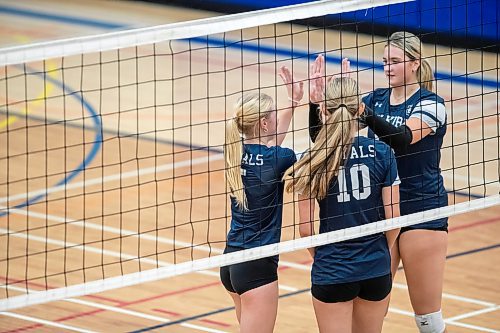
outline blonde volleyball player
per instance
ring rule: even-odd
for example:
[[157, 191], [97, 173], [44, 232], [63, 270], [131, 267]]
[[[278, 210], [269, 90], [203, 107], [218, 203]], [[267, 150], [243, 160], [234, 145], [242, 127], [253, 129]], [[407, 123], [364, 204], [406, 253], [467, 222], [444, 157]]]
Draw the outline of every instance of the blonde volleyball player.
[[[388, 218], [399, 216], [399, 181], [395, 158], [391, 148], [383, 142], [366, 137], [359, 132], [358, 119], [364, 110], [356, 81], [350, 78], [333, 78], [326, 84], [326, 99], [320, 108], [321, 124], [313, 145], [285, 175], [293, 178], [285, 185], [287, 190], [299, 193], [300, 234], [304, 237], [314, 234], [314, 221], [315, 199], [319, 203], [320, 233], [357, 226]], [[386, 233], [379, 233], [350, 240], [309, 249], [314, 259], [311, 273], [313, 304], [320, 332], [339, 333], [357, 332], [362, 333], [381, 332], [389, 294], [392, 286], [390, 249], [397, 238], [398, 230], [392, 230]], [[321, 70], [317, 61], [312, 69], [313, 75], [311, 94], [312, 102], [318, 102], [325, 97], [322, 87]]]
[[[432, 92], [433, 72], [427, 60], [422, 57], [422, 44], [418, 37], [408, 32], [396, 32], [391, 35], [385, 48], [383, 58], [384, 72], [389, 82], [389, 88], [377, 89], [362, 100], [367, 106], [363, 121], [370, 127], [369, 136], [376, 137], [392, 146], [395, 151], [401, 183], [400, 187], [401, 207], [401, 214], [404, 215], [436, 208], [447, 206], [448, 200], [440, 167], [441, 149], [447, 125], [447, 119], [444, 99]], [[401, 259], [404, 268], [416, 324], [421, 333], [440, 333], [447, 332], [441, 311], [441, 304], [447, 246], [447, 218], [443, 218], [403, 228], [392, 252], [392, 271], [394, 276]], [[310, 111], [310, 125], [320, 122], [317, 116]]]
[[[289, 98], [292, 102], [292, 108], [277, 111], [273, 100], [270, 96], [260, 93], [245, 93], [236, 104], [234, 117], [228, 121], [226, 131], [225, 159], [226, 163], [226, 180], [231, 193], [231, 209], [232, 215], [225, 253], [266, 245], [280, 241], [282, 219], [283, 189], [282, 175], [297, 160], [293, 150], [280, 147], [288, 130], [295, 107], [303, 96], [303, 82], [294, 82], [292, 75], [286, 67], [282, 67], [279, 74], [287, 88]], [[234, 302], [241, 332], [272, 332], [275, 324], [278, 302], [278, 287], [277, 276], [278, 256], [275, 256], [223, 267], [220, 270], [221, 280]]]

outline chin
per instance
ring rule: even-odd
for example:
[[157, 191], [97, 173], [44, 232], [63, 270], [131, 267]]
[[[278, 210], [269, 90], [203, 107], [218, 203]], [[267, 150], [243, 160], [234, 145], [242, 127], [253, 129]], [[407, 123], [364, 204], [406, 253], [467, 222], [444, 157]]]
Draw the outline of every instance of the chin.
[[394, 88], [395, 87], [399, 87], [404, 85], [404, 83], [400, 81], [395, 78], [389, 78], [389, 85]]

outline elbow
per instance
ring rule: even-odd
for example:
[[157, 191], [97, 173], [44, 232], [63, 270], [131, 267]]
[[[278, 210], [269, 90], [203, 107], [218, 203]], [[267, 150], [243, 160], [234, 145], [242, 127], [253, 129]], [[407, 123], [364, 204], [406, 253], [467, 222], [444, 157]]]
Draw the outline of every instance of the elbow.
[[389, 145], [397, 152], [402, 153], [406, 153], [408, 148], [412, 143], [413, 139], [413, 135], [411, 130], [408, 126], [404, 125], [403, 125], [399, 127], [396, 135], [393, 135], [393, 137], [389, 139]]
[[312, 230], [312, 226], [310, 222], [304, 222], [306, 223], [301, 223], [299, 227], [299, 233], [301, 237], [307, 237], [312, 235], [313, 234]]

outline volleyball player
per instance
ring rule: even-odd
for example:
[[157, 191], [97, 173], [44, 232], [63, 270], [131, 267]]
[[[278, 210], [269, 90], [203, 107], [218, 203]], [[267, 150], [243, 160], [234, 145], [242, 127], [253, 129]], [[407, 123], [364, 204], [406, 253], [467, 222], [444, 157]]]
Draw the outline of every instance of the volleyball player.
[[[422, 44], [418, 37], [408, 32], [397, 32], [391, 35], [383, 53], [384, 72], [389, 81], [390, 88], [377, 89], [363, 99], [367, 106], [364, 115], [364, 122], [370, 127], [370, 136], [376, 135], [395, 150], [401, 183], [400, 188], [401, 214], [405, 215], [430, 209], [447, 206], [448, 200], [440, 167], [440, 152], [446, 130], [447, 119], [444, 100], [432, 91], [433, 74], [430, 65], [422, 56]], [[447, 247], [447, 218], [443, 218], [403, 228], [392, 252], [392, 271], [394, 277], [401, 259], [404, 267], [411, 302], [415, 315], [416, 325], [421, 333], [441, 333], [446, 331], [441, 311], [442, 290]], [[314, 112], [310, 112], [311, 136], [316, 132], [314, 124], [319, 122], [318, 116]]]
[[[326, 100], [320, 107], [322, 122], [312, 148], [292, 167], [284, 175], [293, 177], [286, 185], [286, 190], [299, 193], [300, 236], [304, 237], [314, 234], [314, 222], [315, 198], [319, 204], [320, 233], [357, 226], [384, 219], [399, 216], [399, 181], [394, 154], [389, 146], [381, 141], [370, 139], [359, 132], [357, 117], [364, 111], [356, 81], [349, 77], [331, 79], [326, 85]], [[309, 249], [314, 259], [311, 273], [313, 304], [320, 332], [357, 332], [362, 333], [381, 332], [389, 294], [392, 286], [390, 249], [398, 234], [398, 230], [391, 230], [385, 234], [381, 233]], [[311, 91], [311, 99], [315, 99], [316, 92], [322, 89], [321, 78], [317, 77]], [[325, 96], [323, 91], [317, 96]]]
[[[266, 245], [279, 242], [282, 222], [283, 186], [282, 178], [284, 173], [296, 160], [295, 151], [280, 146], [286, 135], [295, 108], [303, 96], [303, 82], [293, 82], [292, 74], [286, 67], [282, 67], [279, 74], [286, 86], [293, 107], [277, 111], [272, 98], [264, 93], [245, 93], [236, 104], [234, 117], [228, 121], [226, 131], [225, 159], [226, 163], [226, 180], [231, 193], [231, 209], [232, 215], [225, 253]], [[276, 320], [278, 301], [278, 289], [277, 274], [278, 256], [222, 267], [220, 271], [221, 281], [233, 299], [241, 332], [272, 332]]]

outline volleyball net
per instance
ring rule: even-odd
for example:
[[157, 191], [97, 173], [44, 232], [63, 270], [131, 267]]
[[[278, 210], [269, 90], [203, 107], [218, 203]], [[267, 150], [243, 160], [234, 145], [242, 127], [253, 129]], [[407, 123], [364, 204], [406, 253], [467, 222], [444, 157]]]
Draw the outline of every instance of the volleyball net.
[[[500, 203], [498, 56], [487, 52], [491, 44], [475, 50], [428, 46], [425, 55], [436, 73], [435, 90], [445, 99], [448, 113], [448, 131], [441, 153], [443, 175], [450, 200], [450, 206], [357, 227], [305, 238], [299, 238], [296, 199], [291, 195], [285, 195], [281, 243], [222, 255], [231, 217], [224, 171], [223, 154], [225, 123], [233, 114], [233, 105], [243, 92], [254, 91], [265, 92], [274, 98], [278, 107], [288, 102], [285, 88], [276, 74], [284, 64], [307, 84], [310, 63], [320, 54], [325, 55], [327, 75], [339, 73], [341, 58], [348, 57], [363, 95], [387, 85], [381, 60], [387, 37], [356, 33], [358, 23], [332, 19], [331, 15], [407, 1], [323, 1], [134, 30], [0, 49], [0, 173], [0, 276], [2, 280], [0, 311], [111, 290], [196, 271], [217, 275], [212, 269], [220, 266], [358, 237], [404, 226], [492, 207]], [[307, 98], [297, 109], [284, 145], [300, 152], [309, 148]], [[464, 62], [461, 72], [451, 65]]]

